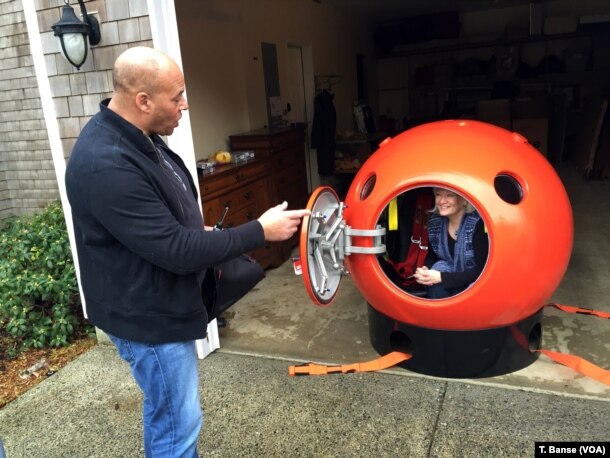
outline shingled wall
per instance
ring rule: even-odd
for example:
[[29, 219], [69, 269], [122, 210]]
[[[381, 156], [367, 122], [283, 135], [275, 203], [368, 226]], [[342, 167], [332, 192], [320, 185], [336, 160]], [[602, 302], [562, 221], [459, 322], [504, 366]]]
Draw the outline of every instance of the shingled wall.
[[19, 215], [32, 212], [40, 208], [58, 195], [57, 184], [48, 141], [32, 58], [30, 54], [28, 35], [21, 0], [0, 1], [0, 220], [12, 215]]
[[[29, 43], [29, 39], [23, 11], [22, 0], [0, 0], [0, 220], [13, 215], [31, 214], [58, 197], [58, 189]], [[71, 66], [60, 53], [57, 38], [53, 36], [51, 26], [59, 20], [63, 0], [34, 0], [37, 13], [45, 61], [62, 141], [64, 157], [68, 158], [81, 128], [99, 109], [99, 102], [112, 94], [112, 66], [116, 57], [128, 47], [137, 45], [152, 46], [152, 42], [146, 0], [98, 0], [84, 1], [88, 12], [95, 15], [101, 24], [101, 42], [90, 50], [85, 64], [78, 70]], [[81, 13], [76, 1], [72, 5], [77, 15]]]

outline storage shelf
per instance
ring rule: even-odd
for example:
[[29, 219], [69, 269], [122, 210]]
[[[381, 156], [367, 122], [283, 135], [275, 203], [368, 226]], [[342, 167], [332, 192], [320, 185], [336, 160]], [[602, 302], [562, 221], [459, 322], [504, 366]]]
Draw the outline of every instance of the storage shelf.
[[[548, 35], [540, 35], [517, 38], [500, 38], [489, 40], [473, 38], [468, 41], [448, 40], [398, 47], [391, 52], [378, 57], [380, 66], [379, 79], [380, 112], [388, 111], [406, 127], [411, 120], [428, 120], [451, 116], [472, 115], [479, 101], [495, 98], [512, 98], [516, 96], [548, 95], [554, 92], [564, 93], [569, 102], [569, 110], [581, 105], [585, 97], [605, 94], [610, 86], [610, 63], [607, 50], [610, 45], [610, 29]], [[521, 66], [524, 61], [532, 67]]]
[[499, 80], [497, 78], [489, 77], [481, 78], [476, 81], [462, 81], [456, 80], [448, 82], [442, 82], [430, 84], [406, 86], [390, 88], [385, 88], [379, 89], [380, 92], [403, 91], [426, 92], [434, 92], [444, 90], [461, 90], [492, 89], [495, 82], [502, 81], [511, 82], [517, 84], [580, 84], [584, 83], [591, 84], [606, 84], [610, 79], [610, 69], [598, 69], [600, 70], [581, 71], [557, 73], [551, 73], [529, 78], [515, 78]]

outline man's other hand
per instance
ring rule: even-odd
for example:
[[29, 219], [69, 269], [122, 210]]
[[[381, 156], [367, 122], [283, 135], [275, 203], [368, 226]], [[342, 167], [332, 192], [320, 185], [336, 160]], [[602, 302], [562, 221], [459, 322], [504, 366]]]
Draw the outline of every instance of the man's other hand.
[[288, 205], [285, 200], [283, 203], [271, 208], [261, 215], [258, 219], [263, 228], [266, 241], [281, 241], [286, 240], [292, 236], [297, 230], [302, 218], [310, 213], [308, 209], [292, 210], [286, 210]]

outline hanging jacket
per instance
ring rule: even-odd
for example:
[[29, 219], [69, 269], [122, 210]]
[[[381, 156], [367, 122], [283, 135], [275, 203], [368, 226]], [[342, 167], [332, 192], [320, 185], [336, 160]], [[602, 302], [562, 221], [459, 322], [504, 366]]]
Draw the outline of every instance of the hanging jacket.
[[316, 96], [314, 102], [314, 116], [312, 128], [311, 141], [312, 147], [316, 149], [317, 153], [318, 171], [319, 175], [328, 176], [334, 174], [335, 149], [336, 123], [336, 111], [333, 102], [334, 95], [327, 90], [324, 90]]

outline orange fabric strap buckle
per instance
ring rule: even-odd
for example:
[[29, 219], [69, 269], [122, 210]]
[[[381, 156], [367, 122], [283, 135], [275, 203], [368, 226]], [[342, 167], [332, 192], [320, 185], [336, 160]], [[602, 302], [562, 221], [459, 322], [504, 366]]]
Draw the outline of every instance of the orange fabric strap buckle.
[[366, 362], [342, 365], [327, 365], [311, 363], [306, 363], [301, 365], [289, 366], [289, 376], [318, 375], [325, 375], [339, 373], [345, 373], [368, 372], [386, 369], [394, 366], [411, 358], [411, 354], [395, 351], [371, 361]]

